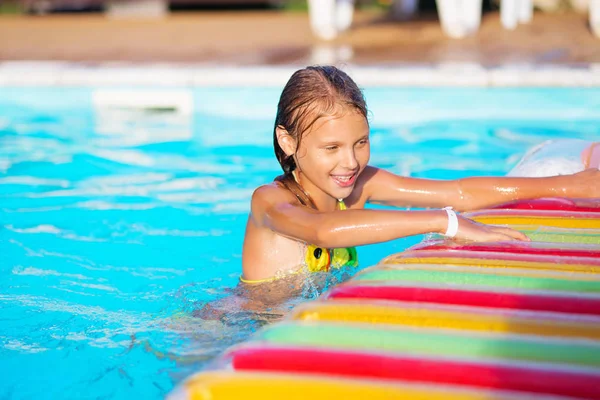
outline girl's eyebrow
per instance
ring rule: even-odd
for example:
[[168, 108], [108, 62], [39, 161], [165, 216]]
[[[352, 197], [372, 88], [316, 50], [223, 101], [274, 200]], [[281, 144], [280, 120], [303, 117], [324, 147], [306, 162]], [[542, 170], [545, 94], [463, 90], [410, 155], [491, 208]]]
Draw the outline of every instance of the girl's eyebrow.
[[[326, 138], [322, 140], [321, 139], [321, 144], [327, 144], [329, 145], [336, 144], [338, 145], [343, 143], [343, 142], [337, 139], [330, 139]], [[369, 138], [370, 134], [368, 131], [367, 133], [362, 136], [355, 141], [357, 142], [367, 139]]]
[[335, 140], [328, 141], [326, 140], [321, 142], [321, 145], [326, 146], [337, 145], [341, 145], [342, 143], [342, 142]]

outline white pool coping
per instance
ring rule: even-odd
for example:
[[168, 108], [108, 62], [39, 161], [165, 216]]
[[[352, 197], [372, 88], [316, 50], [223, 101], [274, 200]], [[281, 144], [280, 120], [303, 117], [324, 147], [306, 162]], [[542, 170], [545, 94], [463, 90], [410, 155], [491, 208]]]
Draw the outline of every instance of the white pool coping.
[[[270, 66], [249, 66], [174, 64], [134, 64], [111, 62], [96, 64], [57, 62], [8, 61], [0, 63], [0, 87], [24, 87], [125, 86], [191, 87], [230, 86], [236, 87], [247, 86], [282, 87], [294, 71], [304, 66], [300, 65]], [[487, 68], [473, 63], [452, 63], [436, 65], [396, 65], [366, 66], [349, 64], [339, 66], [348, 72], [360, 86], [453, 87], [600, 87], [600, 64], [590, 64], [583, 66], [509, 65]]]

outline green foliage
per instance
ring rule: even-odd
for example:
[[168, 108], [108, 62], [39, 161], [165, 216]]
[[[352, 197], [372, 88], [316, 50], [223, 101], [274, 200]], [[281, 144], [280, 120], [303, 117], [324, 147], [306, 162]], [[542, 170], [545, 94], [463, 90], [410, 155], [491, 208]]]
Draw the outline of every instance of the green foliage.
[[285, 11], [300, 12], [306, 12], [308, 9], [308, 1], [306, 0], [288, 0], [283, 3], [283, 8]]
[[13, 0], [0, 0], [0, 15], [22, 14], [23, 10], [21, 6], [17, 1]]

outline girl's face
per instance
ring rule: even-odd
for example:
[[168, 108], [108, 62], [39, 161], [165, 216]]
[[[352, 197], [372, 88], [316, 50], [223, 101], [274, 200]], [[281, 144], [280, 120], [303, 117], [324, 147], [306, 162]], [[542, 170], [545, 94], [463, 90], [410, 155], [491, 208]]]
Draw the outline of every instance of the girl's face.
[[344, 199], [351, 194], [355, 185], [357, 178], [367, 165], [370, 157], [369, 128], [367, 121], [360, 113], [353, 110], [349, 110], [340, 115], [323, 117], [316, 121], [311, 130], [304, 133], [296, 154], [296, 159], [298, 180], [317, 204], [323, 205], [329, 203], [329, 198]]

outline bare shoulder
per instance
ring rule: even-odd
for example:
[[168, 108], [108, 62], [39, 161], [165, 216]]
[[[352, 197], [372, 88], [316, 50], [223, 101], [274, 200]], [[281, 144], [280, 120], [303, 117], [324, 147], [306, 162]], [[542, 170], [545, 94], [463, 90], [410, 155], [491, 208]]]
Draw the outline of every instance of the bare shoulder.
[[[419, 195], [426, 189], [428, 191], [439, 189], [438, 185], [432, 181], [427, 181], [420, 178], [415, 178], [398, 175], [384, 169], [367, 166], [357, 181], [357, 192], [359, 192], [361, 201], [385, 204], [394, 206], [403, 207], [414, 203], [420, 205], [423, 201], [423, 196]], [[416, 193], [418, 198], [413, 195]]]
[[252, 218], [256, 221], [262, 220], [262, 217], [268, 209], [279, 204], [283, 204], [285, 203], [290, 204], [297, 203], [296, 197], [288, 190], [274, 182], [272, 183], [263, 185], [254, 190], [251, 200], [251, 212]]
[[390, 175], [397, 176], [390, 172], [380, 168], [368, 165], [365, 168], [359, 178], [358, 183], [366, 184], [370, 184]]
[[357, 188], [361, 188], [365, 193], [370, 193], [372, 189], [380, 185], [389, 183], [389, 179], [401, 179], [401, 177], [390, 172], [384, 169], [372, 166], [367, 166], [361, 174], [357, 181]]
[[374, 183], [378, 180], [382, 170], [376, 167], [370, 166], [366, 166], [358, 178], [352, 194], [349, 198], [345, 199], [346, 205], [350, 208], [363, 208], [365, 204], [369, 199], [373, 191], [373, 187], [377, 185]]

